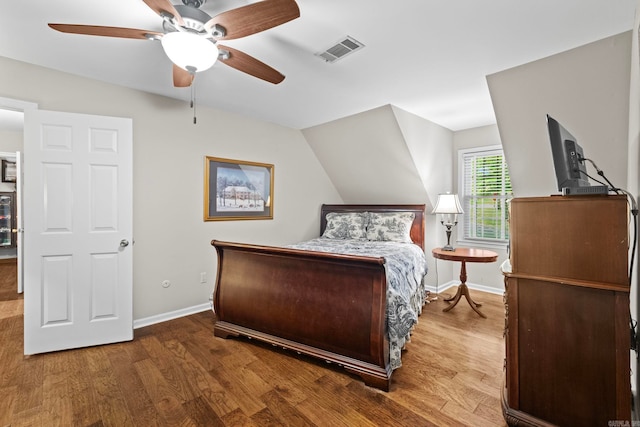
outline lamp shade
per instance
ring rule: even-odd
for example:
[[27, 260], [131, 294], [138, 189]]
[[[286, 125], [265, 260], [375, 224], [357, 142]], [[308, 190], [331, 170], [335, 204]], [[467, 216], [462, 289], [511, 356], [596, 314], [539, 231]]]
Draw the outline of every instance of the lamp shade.
[[458, 194], [451, 194], [448, 193], [444, 194], [439, 194], [436, 204], [431, 214], [460, 214], [464, 213], [458, 198]]
[[164, 51], [171, 61], [178, 66], [190, 72], [201, 72], [213, 66], [218, 57], [218, 48], [213, 42], [192, 32], [180, 31], [176, 31], [164, 35], [161, 40]]

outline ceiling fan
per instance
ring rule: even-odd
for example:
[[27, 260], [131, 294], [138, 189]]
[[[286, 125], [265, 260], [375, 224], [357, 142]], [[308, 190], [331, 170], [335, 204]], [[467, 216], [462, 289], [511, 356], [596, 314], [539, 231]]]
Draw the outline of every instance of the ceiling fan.
[[282, 82], [286, 77], [276, 70], [253, 57], [238, 50], [218, 44], [218, 40], [228, 40], [240, 38], [278, 26], [299, 17], [300, 13], [295, 0], [264, 0], [224, 12], [212, 17], [199, 8], [207, 0], [182, 0], [183, 5], [172, 5], [169, 0], [143, 0], [153, 11], [163, 18], [163, 32], [117, 27], [48, 23], [52, 29], [66, 33], [125, 38], [153, 40], [160, 40], [167, 55], [173, 62], [173, 82], [176, 87], [190, 87], [196, 72], [204, 71], [212, 66], [218, 59], [229, 66], [263, 80], [275, 84]]

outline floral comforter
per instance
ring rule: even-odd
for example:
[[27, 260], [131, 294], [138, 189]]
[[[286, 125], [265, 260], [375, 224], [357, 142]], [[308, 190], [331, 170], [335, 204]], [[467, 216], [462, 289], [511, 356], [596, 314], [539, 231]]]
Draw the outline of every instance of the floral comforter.
[[364, 256], [383, 257], [385, 261], [385, 265], [387, 285], [387, 327], [389, 339], [390, 366], [393, 370], [401, 366], [401, 352], [405, 344], [410, 338], [411, 329], [417, 322], [424, 303], [426, 294], [423, 282], [423, 278], [427, 271], [426, 257], [422, 249], [416, 244], [379, 241], [330, 239], [321, 237], [304, 242], [286, 246], [290, 248], [323, 252]]

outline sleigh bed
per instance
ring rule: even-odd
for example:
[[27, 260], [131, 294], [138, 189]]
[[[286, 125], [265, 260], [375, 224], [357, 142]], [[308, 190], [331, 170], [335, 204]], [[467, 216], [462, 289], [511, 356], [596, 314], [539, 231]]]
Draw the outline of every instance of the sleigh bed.
[[[226, 242], [213, 240], [218, 262], [214, 302], [216, 317], [214, 332], [216, 337], [244, 336], [337, 364], [360, 376], [367, 385], [388, 391], [393, 370], [400, 366], [400, 353], [422, 308], [425, 295], [422, 279], [427, 270], [424, 255], [424, 205], [322, 205], [320, 238], [287, 247], [278, 247]], [[362, 255], [362, 250], [372, 250], [380, 256]], [[334, 245], [344, 245], [338, 253], [333, 253]], [[405, 250], [410, 261], [398, 255]]]

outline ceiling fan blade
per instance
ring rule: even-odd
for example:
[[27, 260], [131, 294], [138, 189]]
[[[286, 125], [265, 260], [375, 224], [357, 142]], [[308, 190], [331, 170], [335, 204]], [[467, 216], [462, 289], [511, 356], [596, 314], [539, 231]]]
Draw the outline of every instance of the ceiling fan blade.
[[189, 87], [192, 83], [195, 76], [177, 65], [173, 64], [173, 82], [175, 87]]
[[223, 40], [236, 39], [260, 32], [280, 25], [299, 17], [300, 13], [297, 3], [293, 0], [266, 0], [251, 4], [224, 12], [214, 17], [204, 25], [206, 29], [211, 30], [216, 24], [222, 26], [226, 31], [225, 35], [217, 39]]
[[169, 0], [143, 0], [147, 6], [151, 8], [157, 14], [164, 18], [164, 15], [167, 14], [173, 17], [179, 25], [183, 26], [184, 22], [182, 17]]
[[68, 24], [61, 24], [49, 23], [48, 25], [53, 29], [64, 33], [68, 33], [88, 35], [114, 37], [140, 39], [147, 39], [147, 35], [162, 36], [163, 33], [152, 31], [137, 29], [115, 27]]
[[258, 78], [274, 84], [278, 84], [284, 80], [285, 76], [276, 70], [251, 56], [235, 49], [224, 46], [218, 45], [219, 50], [228, 52], [228, 58], [221, 57], [221, 61], [235, 69], [251, 75]]

